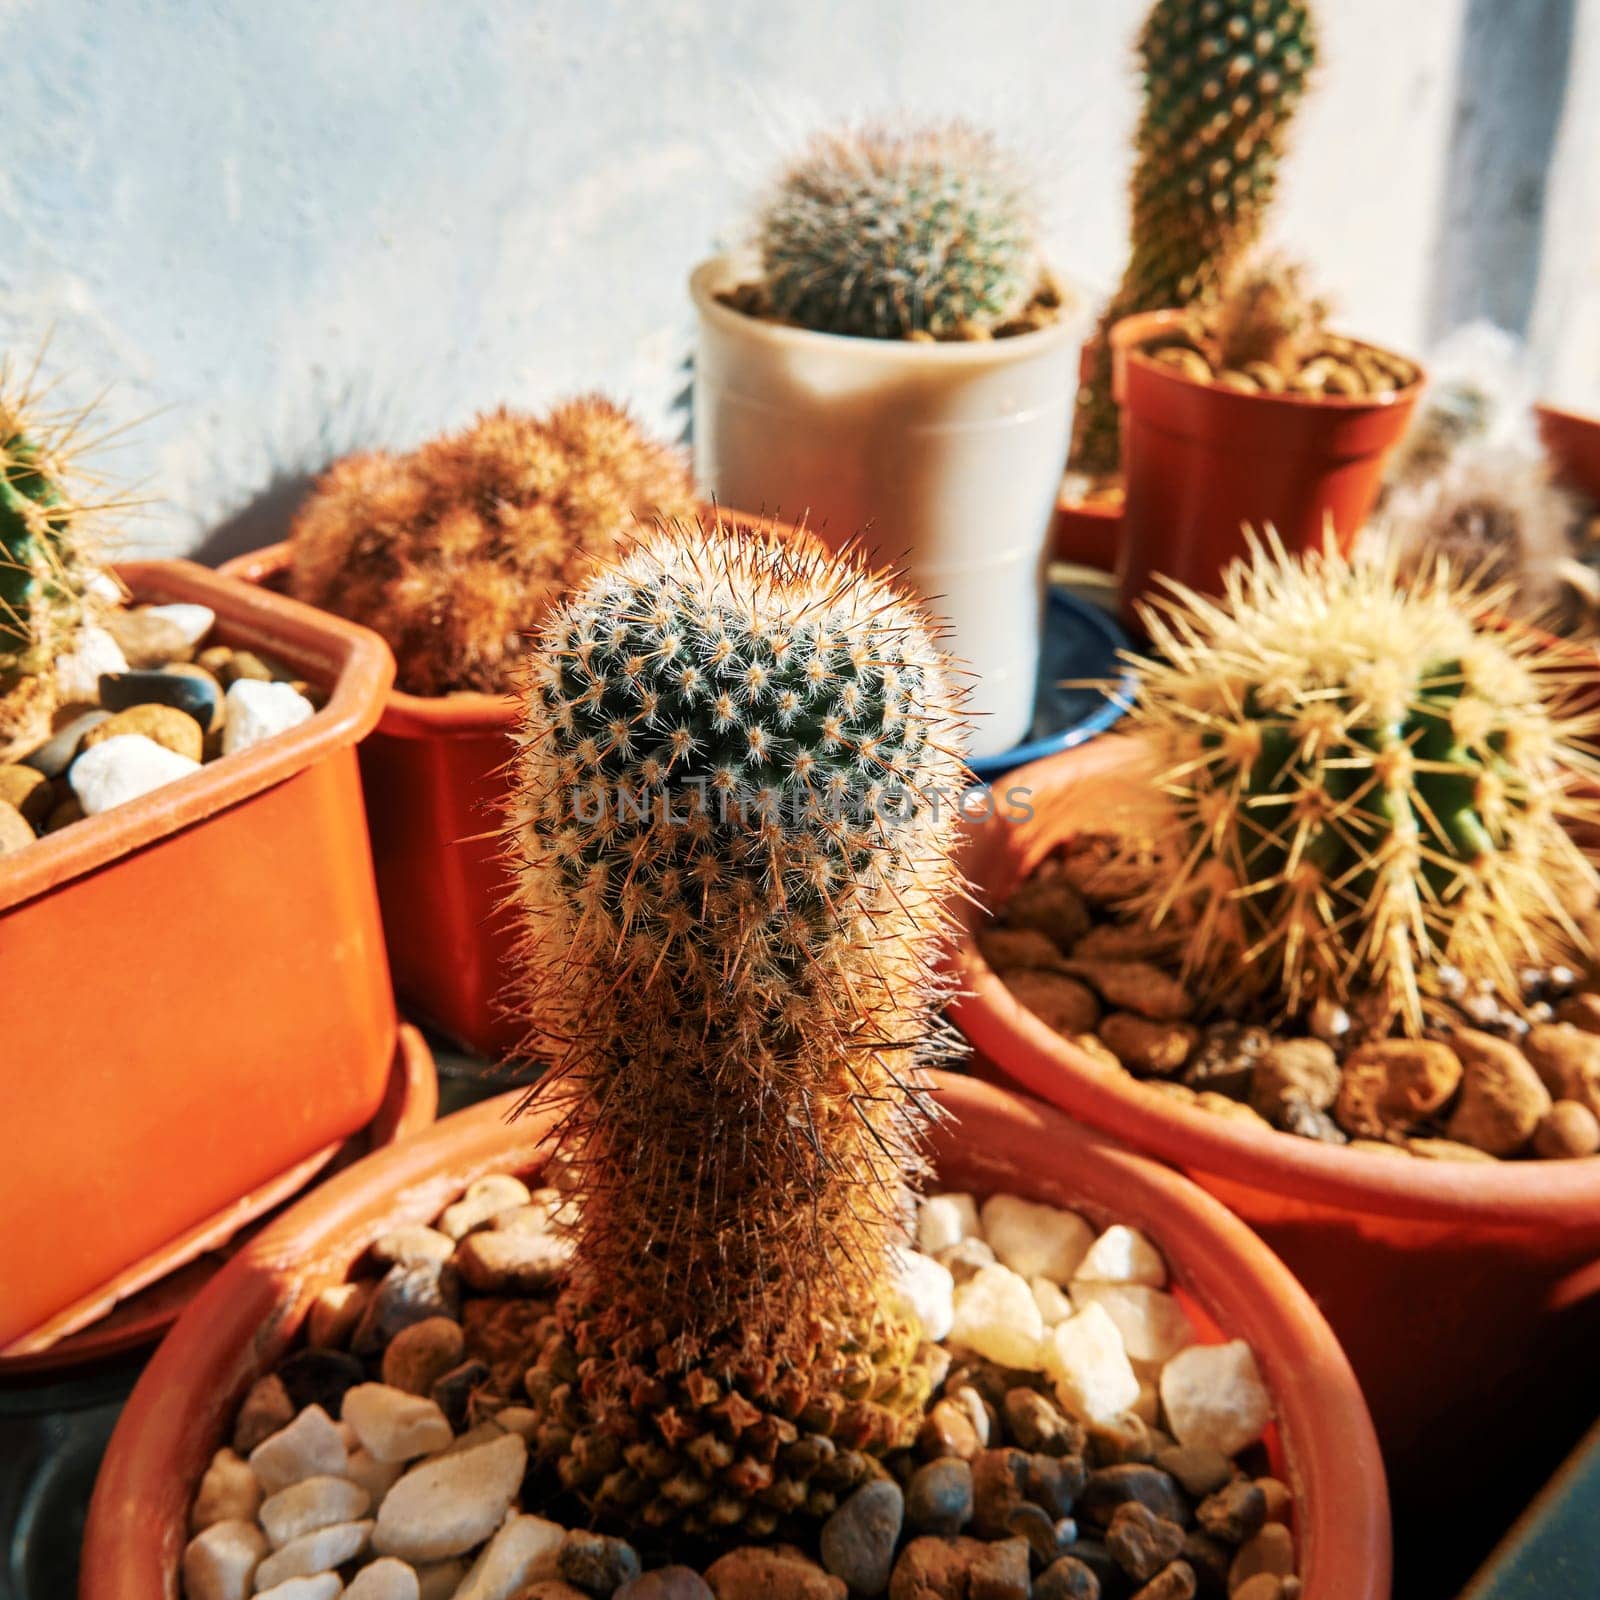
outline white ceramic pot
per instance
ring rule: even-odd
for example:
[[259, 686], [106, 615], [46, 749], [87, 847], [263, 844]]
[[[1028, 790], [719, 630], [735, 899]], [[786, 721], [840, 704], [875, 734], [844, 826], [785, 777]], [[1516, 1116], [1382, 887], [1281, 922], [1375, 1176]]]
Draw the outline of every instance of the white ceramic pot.
[[705, 490], [726, 507], [801, 520], [834, 547], [859, 534], [877, 560], [905, 568], [911, 581], [950, 624], [949, 648], [975, 670], [973, 755], [994, 755], [1021, 743], [1033, 721], [1043, 607], [1046, 540], [1067, 454], [1083, 318], [1070, 312], [1050, 328], [997, 341], [932, 343], [845, 337], [777, 325], [734, 311], [715, 297], [753, 275], [738, 258], [723, 256], [701, 264], [690, 279], [700, 325], [694, 384], [694, 446], [696, 471]]

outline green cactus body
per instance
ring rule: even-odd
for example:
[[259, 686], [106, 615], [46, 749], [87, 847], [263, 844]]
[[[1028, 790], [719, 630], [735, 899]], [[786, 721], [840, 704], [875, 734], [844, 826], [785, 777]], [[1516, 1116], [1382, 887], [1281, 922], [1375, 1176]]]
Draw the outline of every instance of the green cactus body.
[[1172, 806], [1170, 852], [1180, 865], [1145, 897], [1143, 909], [1156, 922], [1175, 915], [1186, 936], [1186, 964], [1219, 998], [1253, 991], [1293, 1013], [1321, 999], [1377, 995], [1389, 1016], [1413, 1030], [1423, 1026], [1432, 974], [1443, 962], [1515, 1001], [1518, 968], [1572, 955], [1577, 935], [1560, 890], [1598, 880], [1564, 825], [1592, 811], [1578, 790], [1595, 763], [1585, 744], [1596, 718], [1577, 704], [1585, 674], [1552, 670], [1539, 637], [1493, 623], [1501, 596], [1460, 587], [1441, 569], [1399, 591], [1391, 558], [1344, 559], [1331, 551], [1297, 563], [1273, 546], [1257, 546], [1251, 566], [1235, 569], [1222, 605], [1180, 591], [1146, 611], [1152, 641], [1164, 660], [1141, 662], [1133, 723], [1153, 747], [1160, 787]]
[[816, 331], [867, 338], [947, 337], [990, 330], [1019, 313], [1040, 284], [1038, 226], [1023, 185], [991, 139], [959, 124], [904, 132], [874, 128], [819, 137], [782, 179], [760, 214], [757, 234], [765, 285], [773, 313]]
[[1131, 189], [1131, 254], [1123, 278], [1089, 347], [1086, 381], [1079, 395], [1070, 465], [1094, 476], [1114, 473], [1118, 466], [1118, 416], [1111, 392], [1110, 328], [1121, 318], [1141, 312], [1190, 306], [1215, 294], [1232, 263], [1258, 239], [1273, 192], [1287, 131], [1317, 57], [1314, 19], [1307, 0], [1157, 0], [1145, 20], [1138, 46], [1144, 96]]
[[959, 731], [943, 660], [918, 612], [891, 587], [797, 535], [677, 526], [663, 531], [552, 616], [535, 654], [510, 838], [527, 935], [528, 1009], [565, 1097], [581, 1217], [573, 1276], [527, 1384], [541, 1417], [540, 1456], [600, 1519], [675, 1541], [770, 1537], [796, 1518], [824, 1516], [918, 1420], [930, 1382], [919, 1334], [898, 1300], [890, 1265], [926, 1114], [921, 1068], [951, 1046], [937, 1014], [954, 814], [939, 807], [960, 786]]
[[45, 452], [20, 432], [12, 432], [0, 440], [0, 680], [40, 671], [52, 661], [80, 620], [82, 609], [81, 579], [71, 537], [76, 512]]

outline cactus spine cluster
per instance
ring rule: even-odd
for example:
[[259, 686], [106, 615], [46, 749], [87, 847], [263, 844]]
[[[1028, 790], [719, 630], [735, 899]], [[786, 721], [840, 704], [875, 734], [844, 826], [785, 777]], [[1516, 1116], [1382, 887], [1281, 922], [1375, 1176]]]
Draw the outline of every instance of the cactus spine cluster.
[[1316, 59], [1316, 30], [1307, 0], [1155, 0], [1137, 43], [1144, 94], [1131, 190], [1131, 256], [1090, 348], [1087, 379], [1079, 395], [1071, 457], [1072, 468], [1096, 476], [1114, 473], [1118, 465], [1118, 417], [1111, 393], [1110, 329], [1119, 319], [1140, 312], [1190, 306], [1214, 295], [1232, 263], [1257, 240], [1275, 189], [1277, 169], [1290, 123]]
[[870, 338], [979, 336], [1021, 313], [1041, 281], [1038, 226], [1030, 198], [1012, 163], [990, 137], [959, 123], [911, 128], [872, 126], [820, 135], [781, 178], [760, 212], [756, 235], [771, 312], [815, 331]]
[[1539, 637], [1492, 621], [1504, 594], [1463, 585], [1444, 562], [1399, 589], [1392, 555], [1320, 553], [1293, 560], [1271, 539], [1228, 572], [1223, 598], [1211, 600], [1179, 587], [1144, 611], [1155, 658], [1140, 661], [1132, 723], [1153, 748], [1158, 786], [1168, 801], [1172, 868], [1144, 899], [1146, 917], [1181, 928], [1188, 968], [1219, 998], [1251, 992], [1296, 1014], [1320, 999], [1375, 998], [1384, 1017], [1414, 1033], [1424, 1026], [1431, 975], [1444, 963], [1519, 1004], [1518, 969], [1570, 956], [1581, 943], [1562, 890], [1600, 880], [1564, 824], [1593, 819], [1595, 807], [1579, 790], [1600, 769], [1585, 742], [1600, 724], [1592, 705], [1596, 673], [1575, 654], [1566, 660]]
[[1215, 369], [1247, 371], [1261, 365], [1286, 378], [1294, 376], [1323, 336], [1326, 312], [1323, 302], [1309, 295], [1304, 285], [1304, 268], [1272, 253], [1247, 257], [1226, 278], [1215, 301], [1204, 313], [1208, 350]]
[[501, 408], [404, 456], [372, 452], [345, 457], [325, 474], [292, 527], [292, 590], [298, 597], [376, 629], [396, 652], [400, 687], [423, 696], [466, 690], [501, 692], [511, 688], [531, 627], [623, 539], [654, 518], [693, 515], [695, 503], [688, 467], [674, 450], [649, 438], [625, 411], [602, 397], [590, 396], [563, 403], [540, 419]]
[[943, 659], [920, 613], [887, 581], [809, 540], [717, 526], [665, 527], [549, 617], [534, 656], [508, 837], [524, 924], [529, 1013], [561, 1097], [581, 1219], [574, 1270], [527, 1386], [540, 1417], [539, 1453], [598, 1519], [655, 1543], [769, 1537], [799, 1519], [823, 1516], [919, 1421], [930, 1383], [920, 1326], [897, 1299], [891, 1267], [927, 1117], [923, 1065], [952, 1047], [936, 1012], [947, 990], [935, 967], [956, 875], [950, 859], [962, 731]]

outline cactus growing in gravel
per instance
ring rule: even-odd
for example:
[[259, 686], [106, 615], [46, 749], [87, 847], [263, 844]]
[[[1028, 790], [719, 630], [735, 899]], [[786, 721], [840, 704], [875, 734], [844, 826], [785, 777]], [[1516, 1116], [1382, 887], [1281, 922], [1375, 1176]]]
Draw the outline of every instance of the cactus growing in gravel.
[[1213, 601], [1178, 586], [1143, 612], [1156, 658], [1139, 662], [1132, 723], [1152, 747], [1158, 787], [1169, 803], [1171, 870], [1146, 892], [1140, 909], [1150, 923], [1177, 916], [1189, 969], [1220, 999], [1252, 993], [1296, 1013], [1323, 997], [1375, 996], [1381, 1012], [1414, 1033], [1424, 1025], [1430, 972], [1445, 963], [1519, 1004], [1518, 969], [1570, 956], [1581, 942], [1564, 893], [1600, 880], [1564, 823], [1593, 820], [1596, 808], [1580, 789], [1600, 768], [1586, 742], [1596, 729], [1596, 672], [1584, 657], [1492, 620], [1505, 595], [1463, 585], [1444, 563], [1399, 589], [1392, 553], [1344, 558], [1333, 549], [1292, 560], [1273, 539], [1228, 571], [1223, 598]]
[[604, 398], [593, 396], [566, 402], [540, 420], [501, 407], [459, 433], [435, 439], [409, 455], [358, 453], [333, 465], [297, 517], [291, 534], [293, 594], [372, 627], [386, 638], [396, 654], [400, 687], [417, 694], [509, 690], [530, 629], [637, 525], [655, 518], [693, 514], [695, 500], [687, 467], [675, 451], [650, 439], [624, 411]]
[[1138, 312], [1187, 307], [1214, 295], [1232, 263], [1257, 240], [1272, 197], [1287, 131], [1316, 59], [1316, 29], [1307, 0], [1156, 0], [1144, 23], [1138, 46], [1144, 91], [1132, 183], [1131, 256], [1089, 350], [1089, 369], [1075, 418], [1071, 466], [1097, 477], [1117, 471], [1119, 421], [1111, 393], [1110, 329], [1118, 320]]
[[661, 530], [550, 617], [534, 654], [508, 839], [524, 923], [528, 1005], [556, 1093], [571, 1105], [564, 1129], [581, 1216], [574, 1271], [529, 1379], [542, 1457], [598, 1519], [658, 1543], [768, 1537], [800, 1518], [822, 1516], [919, 1422], [931, 1381], [919, 1326], [896, 1295], [892, 1265], [927, 1117], [923, 1065], [952, 1046], [936, 1012], [948, 990], [934, 963], [945, 936], [954, 814], [939, 807], [959, 786], [961, 728], [943, 658], [920, 612], [889, 583], [803, 537], [682, 524]]
[[868, 338], [945, 337], [989, 331], [1020, 313], [1040, 284], [1038, 225], [1027, 191], [1011, 162], [988, 136], [958, 123], [901, 129], [873, 126], [818, 136], [781, 179], [761, 210], [757, 232], [767, 297], [775, 314], [817, 331]]
[[1244, 259], [1227, 275], [1214, 302], [1203, 313], [1212, 365], [1220, 370], [1243, 370], [1259, 363], [1287, 377], [1293, 375], [1324, 334], [1325, 304], [1306, 292], [1302, 266], [1272, 254]]

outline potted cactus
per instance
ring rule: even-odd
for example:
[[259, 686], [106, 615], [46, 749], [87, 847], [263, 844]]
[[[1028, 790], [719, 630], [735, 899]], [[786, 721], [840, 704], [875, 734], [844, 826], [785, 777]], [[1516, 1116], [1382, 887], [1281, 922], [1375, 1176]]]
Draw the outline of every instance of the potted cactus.
[[774, 183], [754, 219], [752, 249], [704, 262], [690, 279], [700, 324], [694, 391], [696, 468], [703, 485], [725, 505], [802, 519], [834, 549], [860, 536], [879, 560], [905, 564], [910, 580], [951, 625], [950, 648], [975, 670], [973, 754], [987, 757], [1019, 744], [1033, 723], [1044, 590], [1044, 547], [1067, 444], [1078, 320], [1042, 260], [1034, 202], [1012, 159], [987, 136], [954, 124], [847, 129], [818, 136]]
[[557, 405], [541, 418], [500, 409], [407, 455], [367, 452], [340, 461], [323, 477], [295, 520], [289, 542], [235, 559], [223, 571], [272, 586], [382, 634], [397, 657], [397, 685], [360, 757], [384, 924], [397, 989], [415, 1013], [479, 1054], [500, 1056], [520, 1044], [520, 1025], [502, 1004], [513, 932], [500, 904], [505, 884], [493, 835], [505, 797], [516, 710], [513, 689], [533, 626], [618, 541], [655, 517], [692, 514], [695, 503], [686, 466], [672, 450], [649, 437], [619, 406], [594, 395]]
[[1591, 859], [1596, 670], [1591, 657], [1496, 616], [1497, 597], [1436, 570], [1399, 587], [1393, 552], [1295, 558], [1262, 543], [1214, 601], [1176, 587], [1144, 617], [1161, 658], [1139, 663], [1130, 737], [1016, 773], [1036, 813], [1022, 828], [978, 828], [966, 865], [1001, 922], [972, 928], [954, 1017], [989, 1059], [1066, 1110], [1188, 1170], [1278, 1247], [1329, 1312], [1369, 1395], [1405, 1506], [1494, 1517], [1492, 1491], [1467, 1465], [1484, 1451], [1536, 1465], [1541, 1430], [1589, 1381], [1575, 1343], [1600, 1328], [1600, 1050], [1589, 1030], [1597, 876]]
[[[363, 1164], [252, 1246], [189, 1313], [135, 1390], [105, 1461], [86, 1532], [83, 1595], [170, 1595], [180, 1560], [189, 1600], [214, 1600], [296, 1582], [303, 1596], [398, 1593], [754, 1596], [964, 1592], [1099, 1594], [1191, 1595], [1234, 1579], [1313, 1600], [1378, 1600], [1388, 1592], [1382, 1469], [1347, 1368], [1314, 1309], [1259, 1243], [1178, 1177], [1099, 1144], [1043, 1108], [927, 1071], [950, 1042], [937, 1018], [956, 816], [939, 794], [959, 777], [961, 732], [946, 664], [917, 608], [883, 578], [792, 540], [720, 527], [663, 529], [549, 617], [532, 662], [507, 839], [525, 933], [521, 993], [553, 1075], [523, 1118], [512, 1095]], [[985, 1202], [951, 1193], [916, 1218], [916, 1240], [973, 1273], [958, 1293], [950, 1267], [908, 1246], [913, 1183], [931, 1152], [945, 1180], [1013, 1191]], [[935, 1098], [965, 1123], [928, 1149]]]

